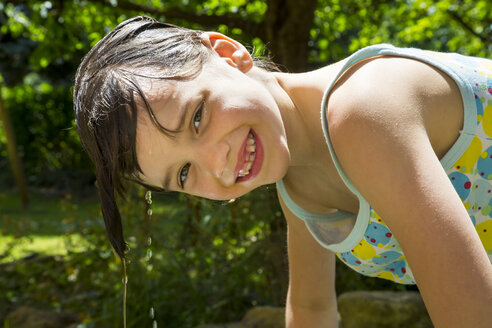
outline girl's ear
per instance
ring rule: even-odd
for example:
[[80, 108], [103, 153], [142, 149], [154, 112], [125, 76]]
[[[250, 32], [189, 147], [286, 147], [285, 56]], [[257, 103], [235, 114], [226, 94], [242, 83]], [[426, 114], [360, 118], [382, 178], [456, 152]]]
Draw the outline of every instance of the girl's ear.
[[250, 54], [242, 44], [218, 32], [203, 32], [200, 37], [203, 44], [214, 52], [226, 62], [233, 67], [238, 69], [244, 73], [247, 73], [253, 66], [253, 60]]

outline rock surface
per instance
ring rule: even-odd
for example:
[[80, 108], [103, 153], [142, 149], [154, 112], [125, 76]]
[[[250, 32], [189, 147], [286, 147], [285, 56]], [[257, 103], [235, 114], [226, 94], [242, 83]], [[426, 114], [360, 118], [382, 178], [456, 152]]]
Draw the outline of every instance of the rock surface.
[[433, 326], [422, 299], [419, 293], [410, 291], [404, 292], [378, 291], [357, 291], [342, 294], [338, 299], [338, 309], [341, 316], [342, 328], [359, 328], [366, 327], [389, 328], [395, 327], [404, 328], [431, 328]]
[[247, 312], [241, 323], [241, 328], [285, 328], [285, 308], [266, 306], [261, 307], [256, 307]]
[[195, 328], [285, 328], [284, 317], [285, 309], [280, 307], [262, 306], [260, 307], [255, 307], [248, 311], [241, 322], [224, 324], [216, 324], [200, 325]]
[[22, 306], [14, 310], [7, 315], [5, 319], [5, 324], [6, 326], [8, 321], [8, 327], [17, 328], [59, 328], [76, 327], [76, 325], [79, 321], [78, 317], [74, 314], [40, 310], [26, 306]]

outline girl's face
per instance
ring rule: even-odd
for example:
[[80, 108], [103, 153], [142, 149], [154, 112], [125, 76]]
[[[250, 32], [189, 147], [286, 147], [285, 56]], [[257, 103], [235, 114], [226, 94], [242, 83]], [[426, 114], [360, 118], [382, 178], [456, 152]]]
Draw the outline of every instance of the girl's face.
[[211, 199], [224, 200], [238, 197], [259, 186], [276, 182], [284, 176], [287, 170], [290, 156], [287, 144], [285, 130], [277, 104], [265, 85], [230, 65], [217, 56], [213, 56], [205, 64], [199, 76], [190, 81], [156, 80], [145, 79], [140, 81], [154, 114], [161, 125], [172, 130], [180, 130], [174, 138], [165, 135], [155, 126], [144, 107], [140, 105], [137, 126], [137, 158], [143, 173], [140, 178], [143, 182], [153, 186], [163, 187], [167, 190], [180, 191]]

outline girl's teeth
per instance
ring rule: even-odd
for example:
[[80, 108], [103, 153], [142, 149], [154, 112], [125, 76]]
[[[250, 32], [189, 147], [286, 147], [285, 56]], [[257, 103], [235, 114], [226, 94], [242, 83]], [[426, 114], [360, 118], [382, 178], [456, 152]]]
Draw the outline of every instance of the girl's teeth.
[[250, 133], [248, 137], [246, 148], [246, 149], [250, 154], [242, 169], [239, 172], [238, 176], [241, 177], [247, 176], [249, 174], [253, 164], [253, 162], [255, 158], [256, 145], [255, 143], [254, 136]]
[[249, 133], [247, 141], [248, 146], [249, 145], [253, 145], [255, 144], [255, 140], [253, 134], [251, 133]]
[[239, 172], [239, 177], [243, 177], [249, 174], [252, 167], [255, 156], [255, 153], [251, 153], [247, 162], [245, 162], [243, 167]]

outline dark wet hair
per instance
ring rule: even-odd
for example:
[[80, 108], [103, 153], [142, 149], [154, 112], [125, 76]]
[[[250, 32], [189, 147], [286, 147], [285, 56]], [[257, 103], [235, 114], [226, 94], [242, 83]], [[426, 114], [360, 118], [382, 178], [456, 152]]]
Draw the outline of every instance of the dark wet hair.
[[102, 211], [106, 229], [110, 242], [118, 255], [123, 259], [127, 246], [124, 240], [120, 213], [115, 199], [116, 194], [124, 196], [125, 191], [124, 180], [132, 180], [144, 185], [150, 190], [164, 191], [144, 184], [137, 178], [141, 170], [136, 157], [137, 98], [141, 99], [154, 123], [163, 132], [170, 135], [176, 131], [170, 131], [159, 124], [136, 79], [140, 77], [155, 79], [189, 79], [198, 75], [211, 52], [200, 41], [201, 31], [192, 30], [162, 23], [148, 17], [136, 17], [123, 22], [96, 44], [86, 56], [77, 70], [74, 89], [74, 106], [78, 133], [84, 147], [95, 166]]

